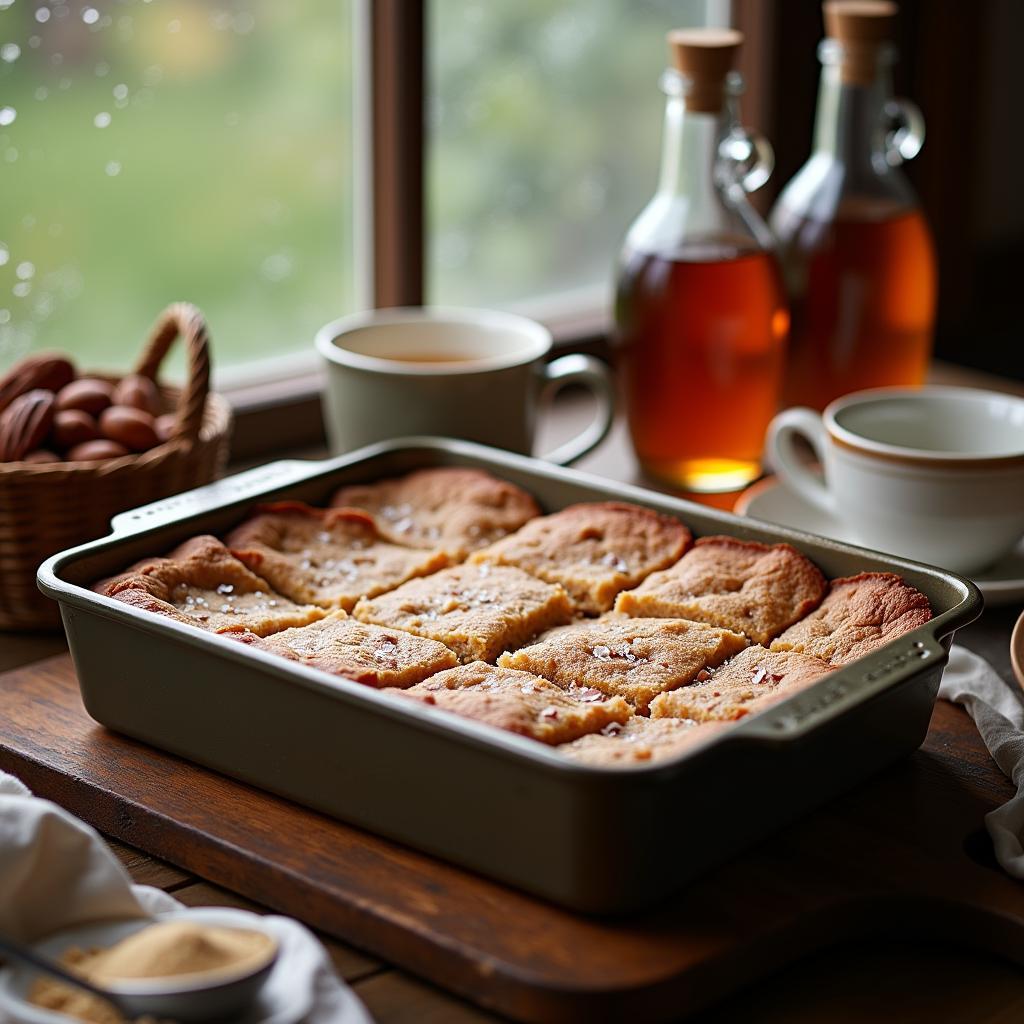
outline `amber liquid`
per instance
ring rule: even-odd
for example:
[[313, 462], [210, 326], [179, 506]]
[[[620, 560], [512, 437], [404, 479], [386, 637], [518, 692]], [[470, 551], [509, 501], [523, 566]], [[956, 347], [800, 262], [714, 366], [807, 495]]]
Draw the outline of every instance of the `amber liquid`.
[[619, 366], [624, 385], [629, 428], [639, 461], [647, 472], [685, 490], [711, 493], [738, 489], [760, 475], [760, 460], [766, 428], [776, 411], [783, 366], [788, 317], [781, 276], [774, 256], [763, 251], [701, 246], [667, 256], [643, 252], [628, 253], [620, 275], [617, 303]]
[[840, 218], [828, 224], [801, 219], [783, 229], [784, 262], [792, 284], [792, 326], [783, 396], [786, 405], [806, 405], [820, 410], [838, 396], [855, 390], [890, 385], [918, 385], [923, 383], [931, 351], [936, 289], [935, 262], [930, 234], [922, 216], [913, 210], [882, 218]]

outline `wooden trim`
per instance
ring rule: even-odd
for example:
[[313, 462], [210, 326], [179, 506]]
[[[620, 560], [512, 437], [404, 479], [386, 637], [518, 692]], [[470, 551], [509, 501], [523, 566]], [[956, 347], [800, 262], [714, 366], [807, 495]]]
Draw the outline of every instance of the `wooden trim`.
[[424, 297], [424, 153], [425, 141], [424, 108], [426, 53], [425, 13], [423, 0], [370, 0], [369, 14], [370, 92], [372, 168], [373, 258], [373, 304], [378, 307], [422, 304]]

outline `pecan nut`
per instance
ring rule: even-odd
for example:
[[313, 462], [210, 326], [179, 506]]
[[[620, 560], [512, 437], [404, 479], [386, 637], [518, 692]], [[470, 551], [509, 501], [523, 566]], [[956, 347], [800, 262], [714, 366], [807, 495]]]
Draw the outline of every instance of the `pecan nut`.
[[52, 353], [40, 353], [23, 360], [10, 369], [8, 373], [0, 379], [0, 414], [16, 399], [33, 389], [44, 389], [56, 392], [60, 390], [74, 379], [75, 371], [72, 363], [65, 357]]
[[39, 448], [50, 432], [54, 415], [54, 395], [50, 390], [34, 389], [16, 398], [0, 415], [0, 461], [20, 461], [25, 454]]

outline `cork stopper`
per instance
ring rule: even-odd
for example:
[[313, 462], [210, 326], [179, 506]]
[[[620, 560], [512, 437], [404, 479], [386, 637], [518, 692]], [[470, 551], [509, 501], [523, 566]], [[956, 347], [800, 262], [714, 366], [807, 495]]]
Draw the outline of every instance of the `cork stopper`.
[[843, 51], [840, 67], [841, 80], [845, 83], [868, 86], [875, 81], [878, 51], [892, 40], [898, 8], [896, 4], [887, 0], [826, 0], [823, 5], [826, 35], [839, 43]]
[[667, 36], [673, 66], [690, 81], [690, 88], [686, 96], [686, 108], [695, 112], [717, 113], [723, 108], [726, 77], [733, 67], [738, 50], [743, 41], [742, 33], [730, 29], [697, 28], [671, 30]]

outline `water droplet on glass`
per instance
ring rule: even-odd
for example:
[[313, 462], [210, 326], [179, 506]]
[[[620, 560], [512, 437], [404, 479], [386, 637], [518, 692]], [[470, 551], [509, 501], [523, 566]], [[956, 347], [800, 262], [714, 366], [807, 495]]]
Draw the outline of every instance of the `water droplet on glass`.
[[81, 17], [83, 22], [88, 25], [93, 25], [98, 21], [100, 16], [98, 11], [95, 8], [87, 7], [82, 10]]
[[99, 77], [105, 77], [110, 72], [110, 66], [105, 62], [100, 62], [95, 65], [95, 75]]
[[264, 278], [272, 282], [279, 282], [290, 276], [293, 270], [293, 261], [290, 255], [284, 252], [280, 252], [268, 256], [261, 265], [261, 272]]
[[10, 256], [9, 251], [6, 246], [7, 245], [0, 244], [0, 267], [8, 263]]
[[12, 292], [16, 297], [23, 298], [28, 296], [31, 292], [32, 286], [30, 282], [22, 281], [14, 285]]
[[107, 163], [105, 169], [105, 173], [109, 176], [113, 177], [116, 176], [121, 172], [122, 166], [120, 162], [111, 160]]
[[41, 24], [50, 20], [51, 13], [47, 7], [39, 7], [35, 13], [35, 18], [37, 22]]
[[55, 66], [60, 66], [63, 62], [63, 54], [56, 52], [51, 55], [50, 59], [51, 63]]
[[35, 273], [35, 265], [28, 261], [23, 262], [18, 264], [15, 272], [17, 277], [22, 280], [27, 280], [32, 278]]
[[116, 99], [122, 100], [126, 98], [128, 94], [128, 89], [127, 85], [122, 83], [115, 86], [112, 91], [113, 95]]
[[0, 126], [6, 126], [12, 124], [15, 120], [17, 116], [17, 112], [13, 107], [5, 106], [0, 108]]
[[180, 32], [181, 28], [181, 21], [178, 19], [173, 19], [168, 22], [167, 31], [170, 33], [175, 33]]
[[236, 14], [233, 19], [232, 26], [235, 32], [239, 34], [247, 34], [254, 30], [255, 24], [255, 19], [251, 12], [244, 11]]
[[0, 309], [0, 324], [6, 324], [10, 322], [11, 318], [11, 314], [9, 310], [4, 308], [5, 309]]
[[17, 148], [11, 147], [5, 151], [4, 157], [7, 163], [13, 163], [17, 161], [19, 154]]
[[28, 45], [32, 48], [38, 48], [41, 43], [41, 37], [37, 35], [31, 35], [28, 40]]
[[26, 214], [22, 219], [22, 225], [25, 229], [30, 230], [34, 228], [36, 224], [36, 217], [31, 214]]
[[0, 49], [0, 59], [7, 63], [13, 63], [21, 55], [21, 49], [16, 43], [5, 43]]
[[100, 128], [105, 128], [109, 126], [112, 120], [111, 115], [107, 112], [101, 112], [96, 114], [93, 120], [95, 127]]
[[34, 94], [35, 98], [39, 101], [45, 100], [49, 94], [48, 90], [45, 86], [41, 86], [36, 89]]
[[9, 7], [13, 4], [14, 0], [0, 0], [0, 10], [3, 10]]
[[70, 77], [64, 77], [58, 82], [60, 90], [66, 90], [70, 88], [72, 81]]

